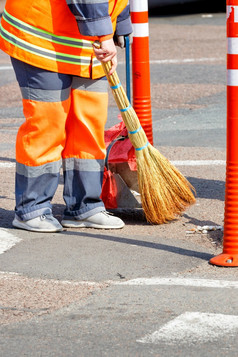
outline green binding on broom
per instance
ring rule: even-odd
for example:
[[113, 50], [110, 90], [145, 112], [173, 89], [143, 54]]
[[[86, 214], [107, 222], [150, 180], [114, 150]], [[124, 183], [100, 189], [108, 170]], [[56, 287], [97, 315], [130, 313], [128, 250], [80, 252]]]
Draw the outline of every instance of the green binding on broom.
[[[127, 97], [116, 71], [110, 76], [111, 62], [101, 63], [112, 91], [115, 100], [118, 107], [121, 112], [124, 122], [127, 128], [130, 140], [135, 149], [137, 165], [137, 169], [139, 188], [141, 196], [142, 207], [148, 222], [155, 224], [161, 224], [176, 219], [186, 208], [195, 203], [195, 198], [193, 192], [195, 193], [195, 189], [183, 175], [156, 149], [150, 144], [137, 116]], [[94, 42], [95, 47], [100, 48], [100, 42]]]

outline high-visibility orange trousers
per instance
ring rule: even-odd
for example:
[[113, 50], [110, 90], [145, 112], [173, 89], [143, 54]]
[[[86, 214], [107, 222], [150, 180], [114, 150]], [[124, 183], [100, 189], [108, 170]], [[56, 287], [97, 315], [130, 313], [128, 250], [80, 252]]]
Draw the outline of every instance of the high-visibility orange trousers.
[[44, 214], [51, 213], [52, 208], [51, 201], [58, 186], [61, 166], [63, 166], [64, 180], [64, 188], [63, 195], [66, 206], [64, 214], [67, 218], [74, 217], [80, 219], [86, 218], [98, 212], [105, 210], [104, 204], [100, 198], [103, 176], [105, 155], [106, 151], [104, 141], [104, 129], [107, 117], [108, 97], [108, 85], [105, 78], [94, 80], [52, 72], [37, 68], [12, 58], [12, 62], [22, 95], [25, 121], [19, 129], [16, 141], [16, 206], [15, 211], [17, 216], [24, 221]]

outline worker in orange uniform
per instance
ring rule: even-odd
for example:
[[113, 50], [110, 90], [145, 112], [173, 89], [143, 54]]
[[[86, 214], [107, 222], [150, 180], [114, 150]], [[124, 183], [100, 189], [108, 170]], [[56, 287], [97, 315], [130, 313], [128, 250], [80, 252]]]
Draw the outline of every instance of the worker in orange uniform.
[[[23, 110], [26, 120], [19, 129], [16, 141], [16, 205], [13, 226], [30, 231], [51, 232], [61, 231], [63, 227], [88, 227], [108, 229], [123, 228], [124, 222], [119, 218], [108, 214], [100, 197], [103, 176], [105, 152], [104, 129], [107, 118], [108, 94], [108, 86], [100, 61], [112, 61], [112, 73], [117, 65], [117, 53], [113, 38], [117, 38], [118, 45], [123, 46], [124, 35], [132, 33], [130, 18], [128, 0], [40, 0], [7, 0], [1, 22], [0, 33], [0, 48], [10, 56], [21, 91], [23, 100]], [[58, 186], [61, 166], [63, 166], [64, 180], [64, 188], [63, 195], [66, 206], [61, 224], [53, 217], [51, 201]], [[96, 39], [101, 42], [101, 49], [94, 49], [93, 43]]]

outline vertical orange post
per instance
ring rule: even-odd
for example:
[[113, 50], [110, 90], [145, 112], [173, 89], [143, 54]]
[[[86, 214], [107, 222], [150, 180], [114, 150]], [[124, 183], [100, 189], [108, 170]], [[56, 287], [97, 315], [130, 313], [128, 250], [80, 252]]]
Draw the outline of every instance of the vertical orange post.
[[238, 0], [227, 0], [227, 47], [228, 51], [227, 56], [227, 156], [226, 179], [225, 206], [224, 228], [223, 245], [223, 253], [211, 259], [210, 263], [215, 265], [237, 267], [238, 265]]
[[131, 17], [133, 28], [132, 60], [132, 70], [133, 92], [133, 106], [137, 114], [141, 124], [147, 136], [150, 143], [153, 144], [152, 119], [151, 101], [150, 82], [150, 73], [149, 50], [149, 35], [148, 12], [148, 0], [130, 0], [130, 5]]

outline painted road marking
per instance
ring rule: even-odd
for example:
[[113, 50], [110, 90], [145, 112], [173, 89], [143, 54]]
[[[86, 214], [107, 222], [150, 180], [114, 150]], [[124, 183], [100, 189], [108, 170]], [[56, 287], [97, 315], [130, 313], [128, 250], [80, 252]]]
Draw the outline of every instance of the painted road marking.
[[[64, 285], [79, 286], [83, 285], [90, 286], [98, 286], [103, 284], [105, 284], [100, 282], [86, 281], [75, 281], [59, 280], [49, 279], [49, 280], [37, 278], [36, 278], [33, 280], [42, 282], [51, 280], [50, 281], [54, 282], [54, 284]], [[13, 280], [13, 276], [14, 277], [16, 281], [17, 280], [19, 279], [17, 278], [26, 277], [20, 273], [15, 272], [1, 271], [0, 272], [0, 279], [4, 278], [4, 280]]]
[[0, 168], [8, 168], [15, 167], [15, 163], [5, 162], [0, 162]]
[[223, 336], [228, 335], [231, 337], [235, 335], [238, 331], [238, 316], [230, 315], [206, 313], [194, 312], [186, 312], [164, 325], [159, 330], [140, 339], [136, 342], [145, 343], [150, 343], [157, 344], [163, 342], [169, 344], [177, 344], [202, 343], [215, 341]]
[[[151, 60], [150, 63], [151, 65], [162, 64], [175, 64], [192, 63], [207, 62], [211, 62], [224, 61], [225, 59], [225, 57], [214, 57], [208, 58], [210, 57], [205, 57], [203, 58], [194, 58], [176, 59], [171, 59], [155, 60]], [[10, 66], [0, 66], [0, 70], [13, 70], [13, 67], [9, 65]], [[119, 60], [118, 65], [124, 65], [125, 63], [124, 61], [120, 61]]]
[[21, 241], [21, 239], [17, 237], [16, 237], [7, 231], [6, 229], [0, 228], [0, 254], [2, 254], [13, 247], [14, 246]]
[[115, 285], [124, 285], [151, 286], [153, 285], [178, 286], [203, 287], [208, 288], [231, 288], [238, 289], [238, 281], [216, 280], [209, 279], [189, 278], [165, 278], [156, 277], [152, 278], [138, 278], [122, 282], [115, 282]]
[[[194, 58], [176, 59], [172, 59], [154, 60], [150, 60], [150, 64], [152, 65], [165, 64], [179, 64], [190, 63], [209, 62], [216, 62], [223, 61], [225, 60], [225, 56], [223, 59], [223, 57], [213, 58], [215, 57], [209, 58], [210, 57], [206, 57], [202, 58]], [[123, 65], [126, 63], [122, 61], [120, 61], [119, 60], [118, 65]]]
[[205, 57], [203, 58], [194, 58], [178, 59], [174, 59], [156, 60], [152, 60], [151, 59], [150, 64], [174, 64], [191, 63], [203, 62], [205, 61], [214, 62], [223, 60], [224, 62], [224, 58], [223, 57], [219, 58], [209, 58]]
[[0, 66], [0, 70], [13, 70], [13, 67], [11, 66]]
[[224, 160], [180, 160], [176, 161], [171, 161], [172, 164], [178, 166], [221, 166], [219, 165], [223, 166], [226, 165], [226, 161]]
[[[226, 161], [224, 160], [174, 160], [176, 161], [171, 161], [172, 164], [176, 166], [224, 166], [226, 165]], [[4, 162], [0, 162], [0, 168], [8, 168], [15, 167], [15, 163]]]
[[[121, 285], [127, 286], [134, 285], [132, 286], [153, 285], [164, 285], [192, 287], [216, 288], [223, 288], [221, 289], [230, 288], [238, 288], [238, 282], [234, 281], [213, 280], [207, 279], [197, 279], [175, 278], [159, 278], [147, 279], [139, 278], [123, 282], [110, 280], [108, 281], [104, 281], [103, 283], [114, 286]], [[80, 284], [93, 285], [98, 284], [98, 282], [90, 281], [70, 281], [66, 280], [60, 282], [62, 283], [71, 285], [72, 284]], [[0, 275], [3, 274], [7, 274], [10, 272], [4, 272], [0, 271]], [[19, 275], [21, 274], [11, 272], [11, 274]], [[18, 242], [22, 240], [19, 238]], [[1, 229], [0, 232], [1, 235]], [[146, 279], [146, 284], [145, 282]], [[168, 283], [169, 280], [169, 285]]]
[[[193, 278], [189, 279], [185, 278], [162, 278], [156, 277], [158, 278], [141, 278], [125, 281], [124, 282], [118, 281], [113, 281], [111, 280], [102, 282], [109, 285], [115, 286], [120, 285], [129, 286], [133, 285], [134, 286], [140, 286], [145, 285], [143, 286], [161, 285], [178, 286], [206, 288], [237, 289], [238, 287], [238, 282], [236, 281], [217, 280], [205, 279], [199, 279]], [[60, 282], [62, 283], [71, 285], [72, 284], [80, 284], [93, 285], [98, 284], [98, 282], [90, 281], [70, 281], [66, 280]], [[22, 239], [17, 238], [12, 235], [8, 232], [9, 238], [5, 240], [9, 242], [11, 237], [13, 243], [19, 243]], [[0, 229], [0, 255], [1, 253], [1, 245], [2, 231], [5, 229]], [[0, 271], [0, 275], [3, 274], [10, 274], [11, 273]], [[11, 248], [10, 244], [8, 244], [7, 250]], [[21, 275], [17, 273], [11, 272], [12, 274]]]

